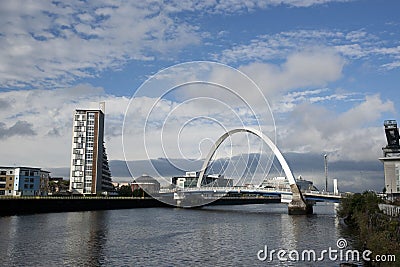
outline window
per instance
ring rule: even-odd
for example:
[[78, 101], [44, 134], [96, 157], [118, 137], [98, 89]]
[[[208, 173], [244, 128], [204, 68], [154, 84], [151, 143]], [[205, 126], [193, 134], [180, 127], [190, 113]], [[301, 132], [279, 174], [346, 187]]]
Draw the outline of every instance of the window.
[[86, 158], [89, 159], [93, 159], [93, 154], [88, 154], [90, 153], [86, 154]]
[[12, 177], [9, 177], [10, 182], [12, 179]]
[[28, 189], [28, 184], [24, 184], [24, 189]]
[[90, 136], [94, 136], [94, 132], [88, 132], [88, 134], [86, 135]]
[[88, 125], [94, 125], [94, 120], [89, 120], [88, 123]]
[[30, 178], [30, 182], [33, 183], [34, 182], [34, 178]]
[[6, 175], [6, 171], [2, 171], [1, 170], [0, 175]]
[[88, 142], [87, 147], [93, 147], [93, 143], [89, 143]]
[[82, 188], [82, 183], [73, 183], [73, 188], [80, 189]]
[[31, 189], [33, 189], [34, 185], [32, 184], [30, 184], [29, 187]]
[[29, 178], [25, 178], [24, 181], [24, 182], [28, 183], [26, 182], [29, 182]]

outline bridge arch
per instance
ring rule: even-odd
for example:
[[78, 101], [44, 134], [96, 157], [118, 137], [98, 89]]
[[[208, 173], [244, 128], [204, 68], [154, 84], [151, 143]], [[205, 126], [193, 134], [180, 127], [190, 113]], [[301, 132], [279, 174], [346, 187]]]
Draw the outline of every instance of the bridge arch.
[[277, 158], [282, 167], [289, 182], [291, 188], [297, 188], [296, 182], [294, 177], [286, 161], [280, 151], [270, 138], [264, 134], [260, 131], [247, 127], [237, 128], [229, 131], [222, 135], [215, 143], [211, 149], [204, 162], [200, 172], [199, 177], [197, 184], [197, 187], [201, 187], [201, 184], [205, 173], [211, 159], [220, 145], [222, 144], [225, 139], [232, 135], [236, 133], [245, 132], [253, 134], [262, 139], [269, 147]]

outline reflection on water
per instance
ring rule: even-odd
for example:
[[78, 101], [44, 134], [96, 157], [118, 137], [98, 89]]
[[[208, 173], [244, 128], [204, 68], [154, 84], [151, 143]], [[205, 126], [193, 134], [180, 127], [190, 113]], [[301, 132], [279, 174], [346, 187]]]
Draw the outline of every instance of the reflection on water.
[[0, 257], [7, 259], [0, 264], [7, 263], [8, 266], [40, 266], [56, 264], [73, 265], [98, 265], [104, 262], [104, 248], [108, 234], [109, 221], [108, 220], [109, 215], [107, 211], [100, 211], [96, 212], [83, 212], [44, 214], [20, 216], [4, 217], [0, 218]]
[[78, 260], [80, 265], [99, 265], [104, 262], [104, 250], [108, 234], [109, 223], [108, 218], [110, 214], [106, 211], [95, 211], [97, 212], [66, 213], [66, 226], [68, 230], [68, 234], [65, 235], [65, 239], [64, 250], [68, 256], [63, 263], [67, 265], [71, 265], [76, 264]]
[[[257, 252], [267, 246], [271, 249], [313, 249], [320, 251], [329, 247], [336, 247], [336, 241], [341, 235], [340, 228], [332, 205], [315, 206], [315, 215], [307, 216], [288, 216], [286, 205], [247, 205], [245, 206], [217, 206], [198, 209], [158, 208], [46, 214], [5, 217], [0, 217], [0, 257], [4, 266], [51, 266], [55, 265], [78, 266], [169, 266], [199, 265], [210, 266], [266, 266], [268, 262], [260, 262], [257, 258]], [[304, 263], [276, 262], [272, 262], [276, 266], [300, 266]], [[338, 266], [338, 263], [326, 262], [323, 266]], [[310, 262], [306, 266], [313, 266]]]

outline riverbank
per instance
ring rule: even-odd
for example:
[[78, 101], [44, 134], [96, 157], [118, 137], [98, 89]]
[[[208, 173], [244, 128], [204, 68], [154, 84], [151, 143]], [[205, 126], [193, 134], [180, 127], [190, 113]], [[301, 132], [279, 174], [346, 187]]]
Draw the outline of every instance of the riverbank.
[[[65, 196], [61, 197], [0, 197], [0, 216], [6, 216], [26, 214], [62, 212], [88, 211], [122, 209], [145, 208], [162, 207], [175, 207], [177, 206], [167, 203], [172, 203], [171, 199], [163, 202], [151, 197], [92, 197]], [[282, 202], [279, 197], [266, 197], [262, 198], [242, 197], [221, 197], [223, 198], [216, 199], [205, 205], [238, 205], [261, 204], [278, 204]]]
[[100, 210], [123, 209], [139, 208], [162, 207], [169, 207], [167, 204], [150, 197], [141, 198], [127, 197], [16, 197], [14, 198], [0, 198], [0, 216], [8, 216], [22, 214], [44, 213], [59, 212], [83, 211]]
[[[397, 262], [400, 261], [400, 218], [387, 215], [380, 210], [378, 205], [383, 203], [384, 201], [378, 197], [374, 192], [365, 192], [362, 194], [355, 194], [342, 199], [338, 215], [343, 218], [346, 224], [358, 238], [360, 247], [372, 251], [373, 255], [395, 255]], [[366, 266], [398, 266], [395, 262], [391, 264], [386, 261], [385, 265], [380, 265], [377, 263], [372, 263]]]

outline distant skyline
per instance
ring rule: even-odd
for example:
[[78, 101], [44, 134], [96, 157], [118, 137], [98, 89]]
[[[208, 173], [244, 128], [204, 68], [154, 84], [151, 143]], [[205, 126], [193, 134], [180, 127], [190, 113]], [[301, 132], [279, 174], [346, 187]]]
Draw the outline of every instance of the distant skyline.
[[[3, 1], [0, 5], [0, 165], [12, 165], [37, 166], [50, 169], [69, 167], [70, 161], [73, 111], [77, 108], [98, 108], [98, 102], [106, 101], [106, 118], [105, 139], [109, 160], [124, 160], [121, 136], [123, 119], [130, 99], [147, 79], [161, 70], [177, 64], [192, 61], [209, 61], [222, 63], [239, 70], [255, 81], [268, 100], [275, 119], [277, 144], [284, 154], [294, 154], [299, 158], [310, 158], [327, 153], [331, 162], [357, 163], [354, 170], [337, 170], [337, 178], [353, 188], [381, 190], [384, 186], [383, 173], [362, 174], [362, 163], [377, 162], [386, 143], [383, 127], [384, 119], [400, 119], [399, 93], [400, 75], [400, 4], [397, 0], [379, 1], [336, 0], [246, 1], [231, 0], [219, 1], [129, 1], [70, 1], [66, 3], [53, 1]], [[134, 100], [136, 121], [141, 123], [147, 115], [141, 112], [157, 97], [146, 91]], [[188, 157], [197, 158], [211, 146], [210, 142], [192, 145], [186, 138], [181, 145]], [[213, 130], [206, 122], [198, 121], [196, 127], [213, 140], [222, 133]], [[161, 110], [169, 110], [183, 103], [176, 97], [162, 103]], [[212, 115], [210, 109], [204, 106], [196, 109], [194, 114]], [[146, 158], [146, 153], [132, 153], [132, 160], [140, 161]], [[185, 121], [187, 114], [177, 113], [174, 118], [178, 121]], [[315, 172], [318, 182], [323, 179], [323, 169]], [[220, 71], [212, 74], [224, 76]], [[158, 158], [164, 157], [160, 150]]]

